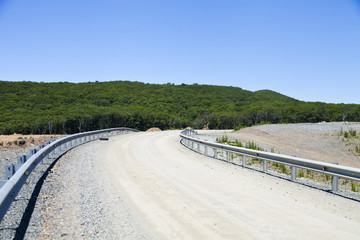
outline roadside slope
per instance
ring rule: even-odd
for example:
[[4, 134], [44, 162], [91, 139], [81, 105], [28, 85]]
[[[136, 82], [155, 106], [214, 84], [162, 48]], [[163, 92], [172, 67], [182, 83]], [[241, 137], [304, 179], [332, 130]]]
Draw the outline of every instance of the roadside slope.
[[214, 138], [226, 135], [232, 140], [236, 139], [245, 143], [249, 141], [253, 141], [264, 149], [268, 151], [274, 150], [274, 152], [289, 155], [294, 155], [298, 157], [331, 163], [337, 162], [342, 165], [360, 168], [360, 156], [354, 154], [356, 146], [360, 146], [360, 135], [358, 134], [356, 138], [345, 138], [338, 134], [342, 131], [348, 131], [352, 129], [360, 133], [360, 123], [333, 122], [331, 123], [311, 123], [289, 124], [277, 124], [261, 125], [244, 128], [238, 131], [234, 132], [214, 130], [206, 131], [199, 131], [203, 134], [210, 135]]
[[130, 135], [125, 138], [116, 138], [104, 147], [104, 153], [101, 157], [101, 161], [104, 172], [113, 184], [104, 183], [104, 188], [114, 188], [126, 198], [128, 203], [135, 212], [144, 227], [155, 237], [161, 239], [317, 239], [358, 239], [360, 220], [360, 203], [333, 195], [322, 191], [310, 188], [199, 155], [181, 146], [178, 130], [162, 132], [144, 133]]

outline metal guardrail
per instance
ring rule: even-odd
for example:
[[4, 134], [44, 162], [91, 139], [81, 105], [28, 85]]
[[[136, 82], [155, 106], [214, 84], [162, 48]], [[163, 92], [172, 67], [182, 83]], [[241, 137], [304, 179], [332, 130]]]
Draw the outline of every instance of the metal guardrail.
[[37, 165], [43, 159], [47, 156], [49, 159], [51, 153], [60, 153], [85, 143], [105, 137], [121, 134], [126, 134], [130, 132], [139, 132], [138, 130], [127, 128], [110, 128], [112, 129], [107, 129], [95, 131], [80, 133], [67, 136], [49, 143], [48, 145], [43, 145], [40, 149], [36, 149], [31, 151], [32, 156], [21, 156], [18, 160], [18, 164], [6, 166], [5, 173], [5, 180], [0, 182], [0, 222], [1, 222], [8, 209], [22, 187], [28, 177]]
[[[226, 160], [230, 162], [230, 152], [242, 156], [242, 160], [241, 165], [245, 167], [246, 165], [246, 158], [249, 157], [264, 161], [263, 162], [263, 172], [268, 172], [268, 162], [274, 162], [283, 164], [291, 167], [291, 180], [295, 182], [296, 178], [297, 168], [309, 170], [321, 173], [327, 174], [332, 176], [332, 191], [338, 191], [338, 178], [340, 177], [353, 180], [360, 181], [360, 169], [351, 167], [337, 165], [337, 163], [333, 164], [290, 156], [286, 155], [271, 153], [249, 149], [245, 148], [211, 142], [192, 137], [192, 135], [196, 135], [198, 133], [193, 130], [184, 130], [180, 135], [184, 145], [194, 151], [207, 156], [218, 158], [218, 151], [222, 151], [226, 152]], [[208, 148], [213, 148], [213, 155], [211, 156], [208, 153]], [[203, 146], [203, 152], [201, 152], [201, 146]]]

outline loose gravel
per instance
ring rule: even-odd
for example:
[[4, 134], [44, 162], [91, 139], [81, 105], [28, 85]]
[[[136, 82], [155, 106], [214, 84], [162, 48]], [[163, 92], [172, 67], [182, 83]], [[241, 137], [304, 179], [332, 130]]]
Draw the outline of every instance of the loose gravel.
[[[32, 173], [14, 201], [0, 225], [0, 239], [131, 239], [152, 239], [146, 231], [142, 229], [137, 219], [119, 192], [114, 188], [102, 169], [99, 160], [100, 148], [108, 141], [95, 141], [69, 151], [59, 158], [45, 159]], [[14, 152], [9, 153], [2, 153], [2, 157], [7, 158], [11, 155], [12, 159], [16, 158]], [[27, 150], [18, 152], [22, 154]]]
[[[51, 158], [44, 158], [42, 162], [38, 164], [28, 178], [7, 212], [0, 224], [0, 239], [22, 239], [21, 236], [24, 231], [24, 228], [26, 228], [27, 223], [33, 209], [33, 203], [36, 199], [38, 190], [40, 186], [41, 180], [47, 174], [49, 166], [56, 160], [57, 156], [52, 155]], [[12, 164], [17, 163], [17, 156], [21, 155], [28, 154], [31, 148], [26, 149], [18, 149], [0, 153], [1, 160], [0, 162], [0, 166], [4, 169], [5, 164]], [[1, 174], [4, 174], [3, 170]]]
[[[83, 145], [68, 152], [61, 156], [53, 156], [49, 159], [45, 158], [31, 174], [11, 206], [0, 225], [0, 239], [138, 239], [153, 239], [142, 226], [127, 202], [113, 185], [105, 173], [100, 162], [100, 150], [107, 141], [95, 141]], [[326, 133], [352, 129], [360, 131], [360, 123], [329, 124], [325, 123], [316, 124], [290, 124], [284, 127], [294, 131], [294, 127], [306, 131]], [[0, 175], [3, 180], [4, 169], [5, 164], [17, 163], [17, 156], [29, 153], [31, 148], [14, 150], [0, 153]], [[308, 179], [298, 178], [298, 183], [326, 191], [330, 191], [330, 185], [312, 181]], [[336, 193], [344, 197], [360, 201], [359, 194], [343, 190]], [[263, 125], [258, 128], [269, 133], [284, 131], [275, 125]], [[271, 171], [270, 174], [286, 179], [290, 179], [290, 176]], [[214, 141], [216, 136], [201, 136], [209, 141]]]
[[0, 179], [3, 180], [5, 175], [5, 166], [11, 164], [17, 164], [18, 155], [19, 156], [24, 155], [28, 155], [30, 154], [30, 150], [33, 149], [37, 148], [37, 146], [33, 145], [31, 147], [20, 149], [11, 150], [3, 152], [0, 152]]

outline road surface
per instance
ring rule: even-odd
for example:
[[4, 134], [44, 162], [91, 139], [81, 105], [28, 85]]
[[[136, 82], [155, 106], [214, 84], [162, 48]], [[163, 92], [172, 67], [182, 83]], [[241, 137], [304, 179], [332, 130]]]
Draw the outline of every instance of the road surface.
[[107, 141], [97, 141], [85, 144], [71, 151], [61, 158], [51, 172], [38, 198], [38, 202], [29, 225], [25, 238], [47, 239], [51, 238], [84, 239], [206, 239], [360, 239], [360, 202], [337, 196], [333, 194], [298, 184], [197, 154], [186, 148], [180, 144], [179, 131], [165, 131], [163, 132], [137, 133], [114, 137]]
[[181, 145], [178, 131], [133, 134], [112, 142], [104, 148], [105, 152], [103, 160], [104, 168], [112, 180], [126, 197], [145, 227], [154, 236], [160, 239], [358, 239], [360, 232], [360, 203], [339, 197], [332, 194], [310, 188], [229, 164], [194, 153]]

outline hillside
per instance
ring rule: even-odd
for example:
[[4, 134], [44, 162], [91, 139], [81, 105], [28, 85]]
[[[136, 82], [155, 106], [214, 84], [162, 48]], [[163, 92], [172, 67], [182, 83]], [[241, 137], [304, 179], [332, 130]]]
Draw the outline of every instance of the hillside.
[[329, 104], [317, 102], [303, 102], [269, 90], [264, 90], [253, 92], [234, 87], [203, 85], [148, 84], [137, 82], [122, 81], [77, 83], [60, 82], [55, 83], [15, 82], [0, 81], [0, 134], [11, 134], [15, 133], [30, 134], [56, 134], [71, 133], [118, 126], [124, 126], [144, 130], [155, 125], [162, 129], [192, 127], [199, 128], [210, 121], [210, 128], [233, 128], [241, 126], [249, 126], [263, 122], [282, 123], [333, 121], [360, 121], [360, 105], [350, 104]]

